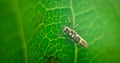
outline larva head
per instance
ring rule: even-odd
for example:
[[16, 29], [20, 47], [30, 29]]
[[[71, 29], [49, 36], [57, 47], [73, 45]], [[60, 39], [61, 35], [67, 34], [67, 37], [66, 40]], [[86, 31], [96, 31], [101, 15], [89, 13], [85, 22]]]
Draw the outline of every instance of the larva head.
[[63, 32], [67, 34], [71, 33], [70, 32], [70, 31], [69, 27], [64, 26], [63, 28]]

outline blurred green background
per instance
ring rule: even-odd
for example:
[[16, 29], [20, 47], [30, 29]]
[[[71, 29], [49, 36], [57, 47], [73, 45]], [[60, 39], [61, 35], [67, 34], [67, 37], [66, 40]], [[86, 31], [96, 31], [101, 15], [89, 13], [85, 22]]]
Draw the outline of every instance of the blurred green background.
[[[120, 63], [120, 0], [0, 0], [0, 63]], [[72, 40], [68, 38], [63, 34], [62, 36], [57, 36], [62, 33], [62, 28], [63, 26], [67, 26], [68, 22], [67, 20], [69, 16], [71, 23], [69, 26], [71, 29], [77, 25], [78, 24], [79, 26], [74, 30], [81, 36], [86, 40], [88, 44], [88, 48], [83, 48], [79, 45], [75, 44]]]

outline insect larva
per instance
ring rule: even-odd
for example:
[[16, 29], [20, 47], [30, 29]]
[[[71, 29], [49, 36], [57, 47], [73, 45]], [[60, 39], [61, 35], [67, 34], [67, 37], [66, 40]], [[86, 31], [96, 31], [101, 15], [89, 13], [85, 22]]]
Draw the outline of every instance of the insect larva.
[[88, 47], [88, 45], [86, 41], [73, 30], [66, 26], [63, 27], [63, 32], [75, 42], [86, 48]]

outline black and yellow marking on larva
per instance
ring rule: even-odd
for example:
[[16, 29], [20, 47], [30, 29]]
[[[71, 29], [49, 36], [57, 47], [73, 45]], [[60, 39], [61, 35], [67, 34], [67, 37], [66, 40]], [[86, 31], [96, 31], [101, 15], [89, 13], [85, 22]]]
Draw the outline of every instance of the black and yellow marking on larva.
[[86, 48], [88, 47], [88, 45], [86, 41], [73, 30], [66, 26], [63, 27], [63, 32], [75, 42]]

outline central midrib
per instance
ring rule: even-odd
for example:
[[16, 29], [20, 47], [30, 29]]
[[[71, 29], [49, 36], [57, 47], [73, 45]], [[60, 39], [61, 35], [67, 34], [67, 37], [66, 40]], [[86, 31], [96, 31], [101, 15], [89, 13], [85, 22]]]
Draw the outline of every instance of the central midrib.
[[[70, 6], [72, 14], [72, 19], [73, 29], [75, 26], [75, 19], [74, 12], [72, 4], [72, 0], [70, 0]], [[75, 51], [74, 56], [74, 63], [77, 63], [77, 59], [78, 49], [76, 44], [74, 44]]]

